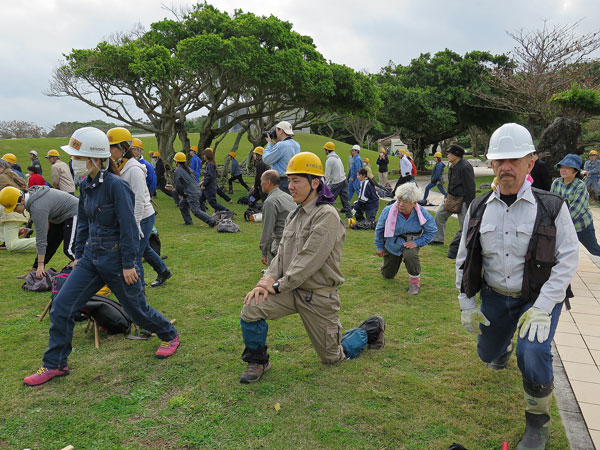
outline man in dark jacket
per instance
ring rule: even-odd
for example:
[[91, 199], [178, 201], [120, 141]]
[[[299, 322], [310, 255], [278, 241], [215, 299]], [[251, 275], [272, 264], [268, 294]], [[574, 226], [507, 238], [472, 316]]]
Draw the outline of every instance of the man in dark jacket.
[[379, 156], [376, 161], [378, 168], [378, 172], [379, 184], [386, 186], [388, 179], [388, 171], [389, 159], [385, 149], [381, 148], [379, 151]]
[[537, 150], [533, 154], [532, 158], [535, 162], [530, 174], [533, 180], [532, 187], [538, 188], [546, 191], [550, 191], [551, 186], [552, 182], [552, 177], [548, 168], [544, 162], [539, 159], [539, 154]]
[[[451, 164], [448, 176], [448, 194], [457, 197], [462, 198], [462, 204], [460, 212], [458, 213], [459, 227], [459, 231], [456, 236], [456, 249], [458, 249], [458, 245], [466, 212], [471, 202], [475, 197], [475, 187], [474, 170], [470, 163], [463, 159], [464, 154], [464, 150], [461, 146], [454, 144], [448, 150], [448, 160]], [[448, 198], [447, 196], [438, 208], [436, 212], [435, 220], [438, 231], [431, 244], [436, 245], [443, 245], [444, 243], [446, 228], [446, 223], [448, 219], [453, 213], [445, 209], [445, 204]]]
[[265, 201], [268, 193], [264, 193], [261, 186], [261, 177], [265, 171], [269, 170], [269, 166], [262, 160], [262, 155], [264, 151], [264, 148], [259, 146], [253, 150], [253, 155], [255, 162], [255, 179], [253, 188], [251, 193], [255, 200], [254, 204], [260, 200]]

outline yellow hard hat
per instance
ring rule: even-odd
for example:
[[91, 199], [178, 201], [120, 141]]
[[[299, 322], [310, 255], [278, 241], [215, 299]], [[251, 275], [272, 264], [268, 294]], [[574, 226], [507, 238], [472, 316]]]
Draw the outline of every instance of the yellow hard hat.
[[257, 154], [262, 155], [264, 151], [264, 148], [259, 146], [257, 147], [252, 151]]
[[149, 151], [149, 156], [152, 157], [153, 157], [153, 156], [155, 152], [151, 151]]
[[46, 158], [53, 157], [59, 157], [60, 155], [58, 151], [54, 149], [50, 149], [52, 150], [49, 150], [46, 156]]
[[370, 163], [370, 160], [368, 158], [364, 158], [363, 162], [368, 163]]
[[433, 156], [437, 158], [442, 158], [442, 153], [440, 152], [436, 152]]
[[1, 159], [6, 161], [12, 164], [17, 164], [17, 159], [15, 155], [11, 153], [7, 153], [3, 155]]
[[125, 128], [121, 127], [116, 127], [108, 130], [107, 135], [109, 139], [109, 144], [112, 145], [118, 144], [122, 142], [131, 141], [133, 139], [130, 131]]
[[379, 151], [379, 153], [386, 153], [386, 152], [385, 148], [380, 148]]
[[294, 156], [289, 160], [285, 174], [287, 175], [300, 174], [305, 174], [318, 176], [320, 177], [324, 175], [323, 165], [319, 157], [313, 153], [309, 152], [300, 152]]
[[144, 146], [142, 141], [141, 140], [137, 138], [133, 138], [132, 141], [132, 145], [130, 146], [135, 147], [141, 149], [142, 151], [144, 150]]
[[153, 152], [152, 155], [152, 157], [161, 157], [161, 156], [160, 152]]
[[332, 142], [326, 142], [324, 145], [324, 149], [332, 151], [335, 150], [335, 144]]
[[191, 145], [190, 150], [195, 152], [198, 153], [198, 147], [196, 146], [192, 146]]
[[232, 156], [230, 157], [234, 158], [236, 157], [236, 152], [230, 152], [229, 151], [228, 156]]
[[184, 153], [182, 152], [177, 152], [174, 156], [174, 161], [178, 162], [183, 163], [187, 162], [187, 159]]
[[4, 208], [5, 213], [9, 213], [13, 212], [16, 206], [21, 195], [21, 191], [16, 188], [11, 186], [7, 186], [0, 191], [0, 203]]
[[597, 157], [598, 153], [596, 150], [591, 150], [589, 153], [589, 155], [596, 155]]

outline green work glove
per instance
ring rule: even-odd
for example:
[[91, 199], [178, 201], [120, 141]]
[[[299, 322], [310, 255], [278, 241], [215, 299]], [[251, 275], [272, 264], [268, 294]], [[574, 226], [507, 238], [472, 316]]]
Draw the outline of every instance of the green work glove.
[[540, 308], [533, 306], [520, 317], [517, 327], [520, 330], [519, 337], [524, 338], [529, 330], [528, 340], [533, 343], [537, 333], [537, 339], [539, 343], [545, 342], [548, 338], [550, 330], [551, 316], [545, 311]]
[[461, 320], [462, 324], [467, 331], [473, 333], [480, 335], [482, 334], [480, 329], [478, 325], [482, 323], [485, 327], [490, 325], [490, 321], [486, 318], [479, 308], [469, 308], [461, 311]]

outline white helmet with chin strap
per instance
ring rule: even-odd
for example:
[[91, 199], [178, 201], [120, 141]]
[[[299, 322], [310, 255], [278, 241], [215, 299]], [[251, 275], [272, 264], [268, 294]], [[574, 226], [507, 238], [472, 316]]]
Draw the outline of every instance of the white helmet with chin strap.
[[83, 127], [75, 131], [69, 140], [69, 144], [61, 147], [61, 149], [71, 156], [81, 156], [93, 158], [106, 158], [110, 157], [110, 149], [109, 140], [106, 134], [102, 131], [93, 127]]
[[508, 159], [521, 158], [534, 152], [535, 149], [531, 135], [527, 129], [521, 125], [514, 123], [507, 123], [495, 130], [490, 139], [487, 155], [488, 160]]
[[[102, 131], [93, 127], [83, 127], [75, 131], [69, 140], [69, 144], [65, 146], [61, 146], [61, 149], [71, 156], [80, 156], [90, 158], [92, 163], [100, 172], [99, 183], [103, 182], [104, 172], [108, 169], [108, 164], [105, 168], [105, 160], [107, 161], [110, 156], [110, 146], [108, 136]], [[99, 168], [94, 158], [98, 158], [103, 160]]]

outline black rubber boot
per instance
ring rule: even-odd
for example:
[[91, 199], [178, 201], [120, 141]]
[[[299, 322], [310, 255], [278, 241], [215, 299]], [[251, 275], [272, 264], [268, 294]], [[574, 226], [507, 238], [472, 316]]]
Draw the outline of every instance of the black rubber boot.
[[527, 380], [523, 379], [524, 395], [526, 403], [526, 412], [525, 412], [526, 426], [525, 431], [515, 450], [544, 450], [549, 439], [550, 409], [552, 402], [553, 381], [544, 385], [537, 385]]
[[498, 370], [502, 370], [506, 368], [508, 364], [509, 360], [514, 348], [512, 342], [511, 342], [507, 348], [506, 352], [499, 358], [489, 363], [487, 366], [489, 369]]

